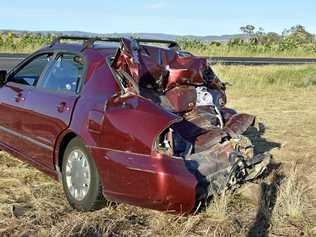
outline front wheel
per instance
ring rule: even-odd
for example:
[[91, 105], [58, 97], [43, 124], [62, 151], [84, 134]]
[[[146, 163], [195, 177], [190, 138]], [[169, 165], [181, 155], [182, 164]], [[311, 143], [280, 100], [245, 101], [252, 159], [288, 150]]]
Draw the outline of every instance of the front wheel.
[[95, 210], [101, 208], [105, 205], [105, 200], [102, 193], [102, 189], [101, 180], [94, 161], [91, 157], [83, 142], [79, 138], [75, 138], [71, 140], [66, 149], [64, 154], [62, 166], [62, 179], [64, 191], [70, 205], [74, 208], [81, 211], [90, 211]]

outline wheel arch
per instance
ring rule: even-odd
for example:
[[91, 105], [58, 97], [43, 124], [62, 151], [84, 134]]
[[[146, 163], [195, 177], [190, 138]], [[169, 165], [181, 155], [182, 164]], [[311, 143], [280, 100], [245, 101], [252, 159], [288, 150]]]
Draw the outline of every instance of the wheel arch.
[[61, 134], [57, 140], [55, 148], [54, 157], [54, 163], [55, 169], [57, 173], [59, 181], [61, 180], [61, 176], [62, 166], [63, 156], [67, 146], [71, 140], [75, 138], [76, 137], [81, 137], [72, 131], [66, 131], [68, 132], [64, 132], [62, 135]]

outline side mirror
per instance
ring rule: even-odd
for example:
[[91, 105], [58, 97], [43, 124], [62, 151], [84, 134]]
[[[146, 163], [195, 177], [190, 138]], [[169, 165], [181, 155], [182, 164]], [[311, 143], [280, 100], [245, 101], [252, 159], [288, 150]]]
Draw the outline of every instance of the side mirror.
[[0, 87], [2, 87], [6, 82], [7, 75], [7, 71], [5, 70], [0, 70]]

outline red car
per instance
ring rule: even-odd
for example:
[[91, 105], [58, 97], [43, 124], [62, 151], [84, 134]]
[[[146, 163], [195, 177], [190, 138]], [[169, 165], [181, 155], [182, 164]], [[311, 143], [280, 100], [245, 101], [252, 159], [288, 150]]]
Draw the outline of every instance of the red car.
[[225, 84], [218, 79], [204, 57], [196, 57], [180, 50], [176, 42], [168, 41], [119, 38], [89, 38], [64, 36], [55, 39], [50, 46], [41, 49], [27, 58], [9, 72], [0, 71], [0, 147], [23, 160], [28, 161], [39, 169], [62, 182], [67, 199], [74, 208], [84, 211], [94, 210], [103, 206], [106, 200], [113, 200], [154, 209], [179, 213], [190, 213], [199, 202], [216, 193], [222, 192], [236, 184], [255, 178], [264, 171], [271, 157], [267, 154], [254, 155], [251, 141], [242, 135], [254, 122], [255, 116], [240, 113], [226, 107]]

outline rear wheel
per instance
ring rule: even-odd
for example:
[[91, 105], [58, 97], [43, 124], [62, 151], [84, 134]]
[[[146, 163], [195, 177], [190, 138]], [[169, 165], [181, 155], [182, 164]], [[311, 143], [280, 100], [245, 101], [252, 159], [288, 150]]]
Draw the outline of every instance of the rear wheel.
[[94, 161], [91, 157], [83, 142], [79, 138], [75, 138], [71, 140], [66, 149], [64, 154], [62, 166], [62, 179], [64, 191], [70, 205], [74, 208], [81, 211], [90, 211], [95, 210], [101, 208], [105, 205], [105, 200], [102, 193], [102, 189], [101, 180]]

